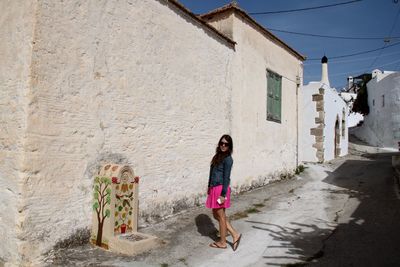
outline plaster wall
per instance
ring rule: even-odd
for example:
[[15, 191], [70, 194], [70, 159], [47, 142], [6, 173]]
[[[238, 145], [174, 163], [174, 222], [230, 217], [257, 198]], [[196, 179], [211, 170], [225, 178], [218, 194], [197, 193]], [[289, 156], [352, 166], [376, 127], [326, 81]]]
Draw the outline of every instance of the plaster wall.
[[[50, 249], [57, 243], [91, 225], [93, 176], [101, 165], [108, 162], [129, 164], [140, 177], [140, 207], [142, 217], [163, 216], [198, 202], [205, 196], [210, 161], [219, 137], [231, 131], [231, 119], [229, 111], [231, 100], [231, 61], [233, 49], [225, 40], [166, 1], [142, 0], [116, 1], [62, 1], [38, 0], [31, 72], [32, 90], [29, 95], [28, 118], [25, 147], [27, 151], [23, 173], [26, 177], [23, 186], [21, 214], [24, 218], [21, 236], [21, 254], [27, 258], [27, 264], [34, 264], [40, 254]], [[15, 174], [11, 165], [2, 175]]]
[[379, 73], [367, 84], [368, 96], [368, 104], [370, 109], [370, 113], [364, 117], [364, 122], [361, 127], [357, 128], [354, 133], [359, 138], [374, 146], [398, 149], [398, 143], [400, 140], [400, 73], [396, 72], [397, 73]]
[[19, 195], [21, 191], [21, 181], [24, 177], [22, 164], [25, 138], [24, 131], [26, 127], [26, 108], [28, 104], [26, 98], [30, 85], [29, 81], [31, 54], [31, 48], [33, 37], [35, 5], [33, 1], [0, 1], [0, 46], [0, 161], [0, 264], [12, 262], [17, 263], [21, 260], [18, 248], [22, 219], [19, 215], [20, 208], [19, 203]]
[[303, 115], [301, 118], [302, 125], [301, 138], [301, 149], [303, 152], [301, 159], [301, 161], [310, 162], [317, 162], [318, 160], [316, 154], [318, 149], [312, 146], [317, 142], [315, 136], [310, 134], [310, 129], [315, 128], [318, 126], [315, 121], [315, 120], [319, 115], [316, 109], [316, 102], [312, 100], [312, 95], [319, 94], [320, 82], [311, 82], [302, 88], [303, 93], [302, 96], [302, 103], [301, 110], [303, 111]]
[[[232, 32], [233, 40], [237, 43], [234, 56], [234, 67], [232, 101], [232, 134], [235, 144], [233, 157], [235, 162], [233, 167], [232, 180], [233, 187], [239, 191], [257, 185], [266, 184], [293, 172], [296, 167], [297, 147], [296, 76], [302, 76], [302, 63], [283, 48], [277, 45], [239, 15], [235, 13], [231, 16], [233, 28]], [[282, 123], [267, 121], [267, 109], [266, 105], [267, 99], [267, 69], [272, 70], [282, 76]], [[214, 24], [225, 23], [215, 18]]]
[[355, 93], [351, 93], [341, 92], [340, 95], [342, 99], [346, 102], [349, 110], [349, 112], [347, 120], [348, 121], [347, 126], [348, 128], [356, 126], [364, 119], [363, 115], [359, 113], [351, 111], [355, 100], [357, 98], [357, 94]]
[[353, 112], [349, 111], [348, 120], [348, 127], [353, 127], [357, 126], [360, 122], [364, 120], [364, 116], [362, 114], [355, 112]]
[[[348, 131], [347, 122], [348, 112], [348, 108], [346, 104], [343, 100], [338, 94], [335, 89], [326, 87], [324, 91], [324, 103], [325, 119], [324, 136], [325, 140], [324, 149], [324, 159], [328, 161], [335, 158], [335, 123], [337, 119], [339, 123], [340, 152], [339, 156], [343, 156], [348, 154]], [[342, 119], [345, 118], [345, 125], [343, 125]], [[344, 135], [341, 133], [344, 126]]]

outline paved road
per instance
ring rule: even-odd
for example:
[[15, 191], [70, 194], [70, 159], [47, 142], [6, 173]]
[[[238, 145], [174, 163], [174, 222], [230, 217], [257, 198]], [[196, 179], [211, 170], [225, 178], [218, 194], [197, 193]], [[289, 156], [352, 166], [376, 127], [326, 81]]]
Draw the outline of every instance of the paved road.
[[389, 154], [364, 154], [356, 153], [323, 165], [309, 164], [302, 174], [292, 179], [277, 183], [237, 196], [233, 199], [233, 207], [229, 211], [233, 224], [244, 235], [238, 251], [215, 249], [207, 247], [215, 238], [216, 225], [211, 218], [210, 212], [200, 207], [188, 211], [164, 221], [139, 230], [163, 238], [165, 244], [150, 252], [134, 257], [112, 254], [88, 245], [54, 251], [48, 255], [45, 260], [48, 266], [221, 266], [228, 265], [232, 266], [400, 266], [400, 201], [397, 196]]
[[361, 158], [346, 161], [335, 170], [334, 175], [324, 180], [326, 182], [352, 191], [352, 207], [346, 207], [340, 212], [339, 224], [334, 231], [324, 243], [322, 257], [309, 266], [400, 266], [400, 204], [398, 187], [395, 183], [393, 171], [391, 165], [391, 153], [381, 154], [366, 154]]

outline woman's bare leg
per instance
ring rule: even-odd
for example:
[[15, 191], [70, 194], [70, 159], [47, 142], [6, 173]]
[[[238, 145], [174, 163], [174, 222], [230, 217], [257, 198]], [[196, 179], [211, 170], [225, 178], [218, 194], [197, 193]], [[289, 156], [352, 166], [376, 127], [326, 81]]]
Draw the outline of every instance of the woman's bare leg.
[[[235, 247], [235, 244], [238, 240], [240, 236], [240, 233], [235, 230], [229, 221], [229, 220], [226, 216], [226, 220], [227, 230], [231, 235], [233, 239], [233, 243]], [[237, 247], [237, 244], [236, 245]]]
[[214, 220], [215, 218], [218, 222], [219, 221], [218, 212], [217, 214], [217, 209], [212, 209]]
[[[215, 247], [221, 248], [225, 248], [227, 247], [226, 240], [226, 231], [227, 233], [226, 226], [226, 218], [225, 214], [224, 209], [220, 208], [221, 209], [213, 209], [213, 216], [219, 223], [219, 229], [220, 233], [223, 232], [224, 232], [223, 239], [221, 234], [220, 240], [210, 244], [210, 246]], [[225, 217], [225, 221], [224, 219]]]
[[[227, 217], [224, 208], [225, 218], [226, 222], [227, 230], [231, 235], [233, 238], [233, 242], [235, 242], [238, 238], [240, 234], [235, 230], [229, 221]], [[219, 219], [217, 211], [219, 209], [213, 209], [213, 216], [218, 222], [219, 220]]]
[[235, 230], [227, 218], [226, 217], [226, 222], [227, 230], [231, 235], [233, 239], [233, 243], [235, 242], [239, 239], [240, 233]]
[[226, 240], [227, 226], [227, 222], [225, 213], [225, 209], [221, 208], [220, 209], [216, 209], [216, 212], [218, 216], [219, 225], [220, 237], [219, 245], [224, 246], [226, 246]]

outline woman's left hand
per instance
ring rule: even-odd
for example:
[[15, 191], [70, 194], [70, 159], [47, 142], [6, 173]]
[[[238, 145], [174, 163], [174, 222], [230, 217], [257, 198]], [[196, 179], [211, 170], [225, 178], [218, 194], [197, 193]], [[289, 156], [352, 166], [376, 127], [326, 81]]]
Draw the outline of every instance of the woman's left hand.
[[225, 202], [225, 197], [221, 196], [217, 199], [219, 199], [221, 205], [222, 204]]

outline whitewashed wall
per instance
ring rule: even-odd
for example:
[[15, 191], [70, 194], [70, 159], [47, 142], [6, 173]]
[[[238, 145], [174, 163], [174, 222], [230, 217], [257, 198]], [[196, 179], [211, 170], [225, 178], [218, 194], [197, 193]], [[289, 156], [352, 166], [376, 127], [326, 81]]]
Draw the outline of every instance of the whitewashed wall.
[[364, 116], [362, 114], [355, 112], [353, 112], [349, 111], [348, 120], [348, 127], [354, 127], [358, 125], [358, 124], [364, 120]]
[[26, 98], [29, 86], [30, 65], [34, 18], [34, 1], [0, 1], [0, 113], [0, 228], [0, 266], [5, 262], [16, 262], [20, 261], [18, 245], [21, 232], [22, 219], [18, 215], [21, 210], [18, 196], [22, 189], [20, 181], [25, 174], [20, 170], [25, 170], [22, 162], [25, 140], [24, 130], [26, 127], [26, 109], [28, 105]]
[[324, 102], [325, 120], [324, 135], [325, 139], [324, 144], [324, 160], [331, 160], [335, 158], [335, 152], [334, 154], [335, 146], [334, 142], [335, 138], [335, 123], [338, 117], [339, 124], [340, 140], [340, 147], [341, 151], [339, 156], [343, 156], [348, 154], [348, 128], [346, 124], [345, 129], [345, 133], [343, 137], [342, 133], [343, 125], [342, 126], [343, 110], [345, 110], [345, 120], [347, 125], [348, 109], [346, 104], [343, 100], [333, 88], [326, 87], [324, 91]]
[[[268, 183], [275, 179], [280, 179], [282, 175], [292, 174], [296, 167], [297, 147], [297, 120], [296, 107], [297, 103], [296, 88], [296, 76], [302, 77], [302, 65], [301, 61], [266, 37], [240, 16], [236, 14], [227, 17], [226, 14], [218, 14], [212, 19], [211, 24], [224, 32], [232, 32], [233, 39], [237, 43], [234, 58], [234, 85], [232, 95], [232, 136], [235, 144], [234, 159], [234, 167], [232, 175], [232, 182], [234, 189], [238, 191], [254, 186]], [[267, 68], [283, 76], [282, 81], [282, 122], [278, 123], [266, 120], [267, 83], [266, 72]], [[231, 31], [227, 27], [231, 27]]]
[[[232, 46], [223, 39], [173, 6], [164, 5], [164, 1], [144, 0], [114, 1], [62, 1], [38, 0], [37, 4], [31, 73], [31, 89], [28, 94], [27, 123], [25, 146], [26, 153], [24, 158], [20, 217], [22, 221], [20, 251], [27, 264], [34, 263], [40, 254], [50, 249], [58, 242], [73, 235], [80, 229], [87, 229], [91, 223], [92, 179], [99, 166], [109, 161], [130, 164], [141, 178], [140, 189], [140, 207], [143, 216], [163, 216], [201, 200], [206, 191], [209, 164], [219, 137], [230, 130], [231, 70]], [[1, 168], [2, 180], [5, 175], [15, 177], [18, 172], [13, 165]], [[17, 54], [10, 41], [5, 48]], [[19, 112], [19, 106], [5, 113]], [[14, 193], [10, 192], [8, 202], [13, 201]], [[19, 67], [29, 66], [28, 62], [22, 62]], [[0, 158], [14, 157], [14, 152]], [[12, 122], [16, 126], [22, 125], [20, 121]], [[15, 187], [15, 180], [9, 186]]]
[[310, 82], [310, 83], [302, 87], [303, 94], [302, 95], [302, 104], [301, 108], [303, 111], [303, 115], [301, 119], [302, 126], [300, 147], [303, 153], [302, 154], [301, 161], [308, 162], [317, 162], [318, 160], [317, 155], [316, 157], [317, 149], [312, 146], [316, 143], [315, 136], [310, 134], [310, 129], [315, 128], [318, 126], [315, 122], [315, 118], [319, 116], [316, 110], [316, 102], [312, 98], [313, 93], [318, 95], [321, 82]]
[[355, 100], [357, 98], [357, 94], [355, 93], [353, 93], [341, 92], [340, 95], [342, 99], [346, 101], [349, 111], [349, 112], [347, 120], [348, 121], [347, 126], [348, 128], [356, 126], [362, 121], [363, 121], [364, 117], [362, 114], [356, 112], [352, 112], [352, 108]]
[[[361, 127], [357, 128], [354, 132], [355, 135], [361, 139], [374, 146], [398, 149], [398, 143], [400, 140], [400, 73], [379, 73], [367, 84], [368, 96], [368, 104], [370, 109], [370, 113], [364, 117], [364, 122]], [[385, 103], [383, 107], [383, 95]]]
[[[315, 136], [310, 134], [310, 129], [316, 127], [315, 118], [318, 117], [318, 112], [316, 112], [316, 102], [312, 101], [312, 95], [319, 93], [320, 88], [324, 88], [324, 94], [323, 98], [324, 106], [324, 128], [323, 132], [324, 140], [323, 144], [324, 152], [324, 161], [333, 160], [335, 157], [334, 149], [335, 151], [335, 127], [336, 119], [339, 118], [340, 144], [341, 151], [339, 156], [343, 156], [348, 154], [348, 131], [349, 115], [348, 107], [344, 101], [333, 88], [328, 87], [325, 84], [321, 86], [321, 82], [311, 82], [303, 87], [303, 111], [302, 124], [303, 124], [301, 140], [302, 140], [301, 145], [303, 152], [303, 156], [300, 160], [304, 161], [317, 162], [318, 160], [316, 155], [317, 149], [313, 146], [315, 143]], [[345, 110], [345, 125], [342, 124], [343, 110]], [[344, 137], [342, 134], [343, 127], [345, 127]]]

